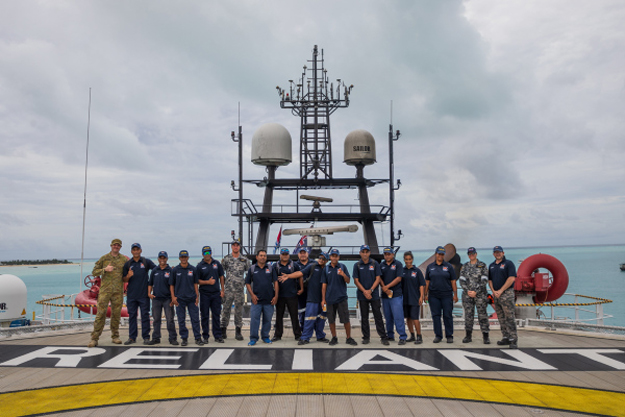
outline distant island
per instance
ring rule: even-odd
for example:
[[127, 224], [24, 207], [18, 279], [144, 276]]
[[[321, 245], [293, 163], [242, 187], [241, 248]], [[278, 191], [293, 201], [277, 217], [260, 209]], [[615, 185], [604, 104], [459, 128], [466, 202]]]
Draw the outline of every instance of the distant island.
[[29, 265], [40, 265], [63, 264], [72, 264], [74, 263], [67, 260], [61, 260], [54, 258], [56, 259], [36, 260], [18, 260], [4, 261], [0, 261], [0, 266], [8, 266]]

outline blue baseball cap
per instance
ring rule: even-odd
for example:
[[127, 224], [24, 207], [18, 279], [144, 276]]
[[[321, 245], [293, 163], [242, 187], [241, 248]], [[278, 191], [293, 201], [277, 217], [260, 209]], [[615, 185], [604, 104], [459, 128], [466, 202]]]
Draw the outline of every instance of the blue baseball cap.
[[500, 246], [496, 246], [493, 248], [493, 252], [503, 252], [503, 248]]
[[361, 245], [360, 247], [360, 251], [364, 251], [365, 250], [370, 251], [370, 246], [365, 244], [366, 245]]
[[318, 256], [318, 257], [322, 257], [327, 260], [328, 260], [328, 254], [324, 252], [320, 252]]
[[475, 247], [469, 247], [467, 251], [468, 254], [475, 253], [477, 253], [477, 251]]
[[288, 248], [284, 248], [280, 249], [280, 254], [289, 254], [290, 252]]
[[310, 248], [306, 247], [303, 246], [299, 248], [297, 252], [300, 253], [304, 251], [305, 252], [309, 253], [309, 249]]
[[436, 254], [445, 254], [446, 252], [445, 248], [442, 246], [438, 246], [435, 251]]
[[168, 257], [168, 255], [166, 251], [160, 251], [158, 254], [159, 259], [161, 257], [169, 258]]
[[386, 247], [383, 249], [383, 253], [390, 253], [394, 254], [394, 251], [392, 247]]
[[211, 254], [212, 254], [212, 250], [210, 246], [204, 246], [202, 249], [202, 255]]
[[335, 254], [340, 256], [340, 253], [338, 249], [335, 248], [333, 249], [329, 252], [329, 255], [331, 255]]
[[141, 249], [141, 245], [138, 243], [134, 243], [131, 245], [131, 249], [137, 248]]
[[189, 257], [189, 252], [186, 250], [181, 250], [179, 253], [179, 257]]

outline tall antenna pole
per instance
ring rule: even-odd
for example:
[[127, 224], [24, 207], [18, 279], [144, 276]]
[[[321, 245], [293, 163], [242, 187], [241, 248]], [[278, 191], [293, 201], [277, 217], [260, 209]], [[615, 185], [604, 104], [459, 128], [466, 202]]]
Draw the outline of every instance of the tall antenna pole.
[[[238, 143], [238, 187], [232, 179], [231, 183], [231, 188], [238, 193], [237, 209], [237, 213], [239, 225], [238, 230], [239, 233], [238, 238], [243, 253], [247, 251], [244, 245], [243, 240], [243, 190], [242, 186], [243, 180], [242, 143], [242, 132], [240, 106], [240, 101], [238, 104], [238, 134], [235, 134], [235, 130], [231, 132], [231, 138], [233, 142]], [[232, 231], [233, 237], [235, 239], [234, 231]]]
[[243, 169], [243, 165], [242, 158], [243, 160], [242, 149], [242, 129], [241, 122], [240, 101], [238, 104], [238, 151], [239, 173], [238, 183], [239, 206], [239, 239], [240, 245], [243, 249], [243, 215], [243, 190], [242, 185]]
[[399, 229], [397, 237], [395, 235], [395, 203], [394, 205], [395, 197], [395, 191], [399, 189], [401, 185], [401, 181], [398, 179], [395, 185], [394, 172], [394, 157], [393, 142], [398, 140], [401, 134], [398, 129], [395, 133], [393, 130], [392, 118], [393, 110], [391, 100], [390, 107], [390, 117], [389, 132], [388, 136], [389, 140], [389, 189], [390, 211], [390, 246], [394, 248], [394, 242], [400, 240], [402, 233]]
[[83, 210], [82, 238], [80, 271], [79, 292], [82, 287], [83, 279], [84, 248], [85, 240], [86, 209], [87, 182], [88, 164], [89, 147], [90, 135], [90, 122], [91, 100], [91, 86], [89, 89], [88, 113], [87, 128], [86, 155], [85, 170], [84, 191]]

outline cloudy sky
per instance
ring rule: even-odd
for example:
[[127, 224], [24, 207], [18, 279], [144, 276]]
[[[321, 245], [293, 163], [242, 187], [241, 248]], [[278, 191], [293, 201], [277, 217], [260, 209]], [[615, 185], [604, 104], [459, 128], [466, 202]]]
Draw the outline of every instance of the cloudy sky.
[[[111, 238], [122, 238], [126, 254], [133, 240], [143, 243], [146, 256], [163, 249], [174, 252], [184, 248], [197, 253], [205, 243], [220, 248], [237, 224], [230, 215], [233, 193], [229, 182], [237, 177], [237, 149], [229, 134], [237, 128], [237, 106], [240, 101], [245, 148], [244, 161], [249, 160], [252, 133], [265, 122], [281, 122], [298, 141], [299, 119], [280, 108], [276, 88], [299, 76], [315, 44], [324, 50], [328, 75], [354, 85], [350, 108], [337, 111], [332, 118], [335, 176], [353, 177], [354, 169], [343, 164], [342, 141], [351, 130], [366, 129], [378, 139], [378, 163], [364, 171], [372, 179], [388, 176], [387, 136], [392, 99], [394, 126], [403, 133], [396, 145], [396, 176], [404, 184], [397, 193], [397, 226], [403, 230], [402, 249], [424, 249], [451, 242], [464, 247], [612, 244], [625, 242], [625, 2], [605, 0], [498, 0], [292, 1], [24, 1], [0, 2], [0, 259], [61, 257], [80, 258], [88, 96], [92, 88], [85, 255], [93, 258], [106, 252]], [[386, 204], [388, 187], [370, 189], [372, 204]], [[278, 178], [298, 174], [296, 141], [293, 165], [278, 170]], [[263, 178], [264, 169], [245, 163], [244, 178]], [[333, 237], [332, 243], [360, 244], [360, 234]], [[335, 202], [356, 205], [355, 193], [340, 193]], [[244, 194], [259, 203], [263, 191], [248, 185]], [[276, 202], [295, 203], [293, 194], [277, 193]], [[389, 243], [389, 225], [382, 225], [380, 243]], [[290, 236], [283, 243], [293, 246], [298, 237]]]

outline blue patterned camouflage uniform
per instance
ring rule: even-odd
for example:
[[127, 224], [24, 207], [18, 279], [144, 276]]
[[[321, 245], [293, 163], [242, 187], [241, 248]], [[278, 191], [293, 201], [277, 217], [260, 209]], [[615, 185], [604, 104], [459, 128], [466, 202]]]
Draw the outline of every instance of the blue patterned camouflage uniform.
[[[463, 290], [462, 296], [462, 300], [465, 316], [465, 330], [472, 331], [474, 323], [474, 314], [477, 306], [479, 324], [482, 332], [489, 332], [489, 325], [487, 309], [488, 303], [487, 295], [488, 281], [488, 268], [486, 264], [478, 260], [474, 266], [469, 262], [465, 263], [461, 268], [459, 281], [460, 285]], [[476, 291], [476, 297], [474, 298], [468, 296], [467, 291]]]
[[226, 328], [230, 322], [231, 307], [234, 301], [235, 307], [235, 327], [242, 328], [242, 320], [244, 300], [245, 279], [244, 275], [251, 267], [251, 263], [248, 258], [241, 254], [236, 258], [229, 254], [223, 258], [221, 263], [225, 273], [225, 284], [221, 324], [221, 328]]
[[[110, 301], [111, 307], [111, 311], [110, 326], [112, 339], [119, 339], [119, 329], [122, 305], [123, 303], [123, 282], [122, 277], [123, 271], [123, 267], [127, 259], [124, 255], [120, 254], [116, 257], [109, 253], [100, 258], [95, 264], [92, 273], [92, 275], [101, 277], [101, 285], [97, 302], [97, 313], [94, 324], [94, 329], [90, 339], [97, 341], [102, 333], [105, 323], [108, 306]], [[110, 272], [103, 271], [109, 264], [113, 266], [114, 270]]]

